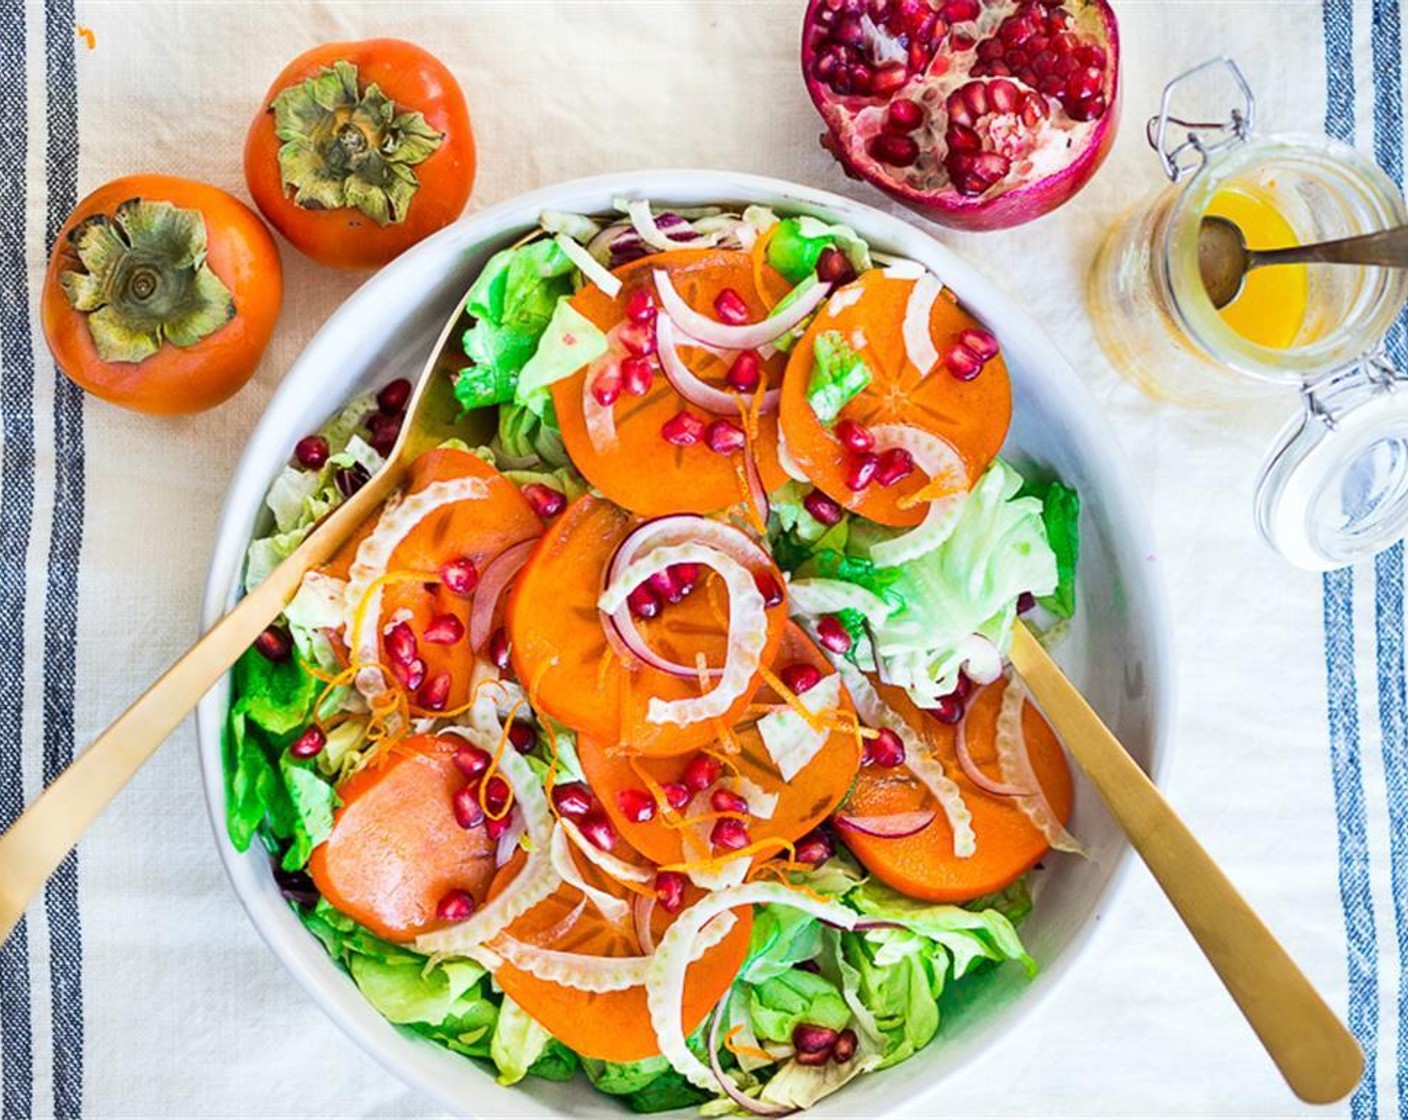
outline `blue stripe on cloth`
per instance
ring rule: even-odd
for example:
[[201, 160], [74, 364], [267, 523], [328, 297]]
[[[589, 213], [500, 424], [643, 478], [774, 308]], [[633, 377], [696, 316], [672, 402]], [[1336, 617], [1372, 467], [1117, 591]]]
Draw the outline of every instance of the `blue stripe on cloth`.
[[[55, 368], [53, 413], [56, 474], [44, 606], [44, 657], [43, 781], [46, 786], [69, 765], [73, 758], [79, 562], [84, 530], [84, 491], [83, 392]], [[47, 883], [45, 897], [50, 949], [53, 1114], [56, 1120], [82, 1120], [84, 1061], [84, 1014], [82, 928], [78, 900], [78, 856], [71, 852]], [[51, 250], [64, 222], [77, 205], [78, 121], [73, 0], [45, 0], [45, 25], [47, 156], [46, 248]]]
[[1365, 1054], [1365, 1075], [1350, 1101], [1352, 1120], [1369, 1120], [1377, 1115], [1376, 1062], [1379, 1011], [1376, 937], [1360, 748], [1357, 687], [1354, 668], [1353, 569], [1342, 569], [1323, 576], [1323, 615], [1331, 769], [1338, 822], [1339, 884], [1346, 931], [1349, 992], [1348, 1024]]
[[[24, 801], [22, 755], [25, 653], [24, 612], [27, 555], [33, 515], [34, 445], [33, 402], [34, 371], [25, 244], [26, 228], [27, 93], [25, 0], [0, 0], [0, 168], [6, 169], [0, 176], [0, 431], [4, 431], [0, 460], [0, 832], [21, 813]], [[27, 929], [23, 920], [0, 949], [0, 1071], [3, 1075], [0, 1110], [4, 1120], [28, 1120], [32, 1112], [33, 1082], [32, 1033]]]

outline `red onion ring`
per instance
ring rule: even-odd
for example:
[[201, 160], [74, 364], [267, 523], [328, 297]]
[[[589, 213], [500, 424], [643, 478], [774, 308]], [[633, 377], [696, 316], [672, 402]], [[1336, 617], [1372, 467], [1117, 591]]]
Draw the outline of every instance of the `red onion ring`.
[[937, 818], [935, 810], [918, 810], [912, 812], [867, 816], [838, 816], [834, 818], [837, 824], [849, 830], [880, 838], [897, 839], [914, 835], [926, 828]]
[[[737, 395], [708, 384], [691, 371], [678, 353], [674, 327], [669, 317], [658, 317], [657, 322], [657, 345], [663, 371], [668, 381], [678, 394], [691, 403], [712, 413], [728, 416], [742, 416], [746, 410]], [[768, 389], [763, 395], [760, 410], [763, 415], [776, 411], [780, 400], [781, 388]]]
[[652, 274], [664, 312], [688, 337], [719, 347], [738, 350], [755, 349], [773, 342], [793, 329], [824, 301], [831, 286], [820, 282], [781, 313], [754, 323], [736, 326], [720, 323], [695, 310], [680, 296], [666, 272], [657, 268]]
[[526, 833], [526, 823], [524, 813], [520, 810], [513, 812], [513, 818], [505, 831], [498, 840], [495, 857], [495, 866], [501, 868], [508, 863], [519, 846], [519, 842]]
[[657, 901], [655, 897], [637, 894], [632, 902], [632, 913], [636, 936], [643, 955], [652, 955], [655, 950], [655, 941], [651, 922]]
[[[976, 787], [992, 795], [1008, 797], [1031, 797], [1034, 792], [989, 777], [976, 763], [968, 749], [966, 741], [966, 729], [967, 717], [966, 713], [956, 729], [955, 744], [955, 753], [961, 769], [964, 774]], [[970, 699], [969, 704], [979, 694], [975, 693]]]
[[728, 996], [727, 992], [716, 1007], [710, 1022], [707, 1047], [710, 1066], [723, 1093], [738, 1106], [755, 1115], [769, 1117], [782, 1117], [791, 1115], [801, 1110], [794, 1107], [770, 1104], [750, 1097], [738, 1089], [732, 1078], [723, 1070], [718, 1054], [720, 1038], [720, 1028]]
[[553, 926], [532, 938], [529, 943], [537, 945], [542, 948], [552, 948], [574, 928], [585, 909], [588, 900], [584, 895], [573, 910]]
[[508, 547], [486, 566], [475, 590], [468, 628], [468, 636], [471, 649], [478, 653], [484, 646], [491, 634], [494, 611], [506, 588], [524, 566], [540, 538], [533, 537]]

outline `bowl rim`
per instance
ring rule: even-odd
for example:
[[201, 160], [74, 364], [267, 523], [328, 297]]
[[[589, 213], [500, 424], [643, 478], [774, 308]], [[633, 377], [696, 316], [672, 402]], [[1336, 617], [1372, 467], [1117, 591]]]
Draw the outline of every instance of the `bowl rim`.
[[[1115, 435], [1097, 401], [1036, 319], [1010, 294], [916, 222], [851, 198], [782, 179], [742, 172], [681, 168], [606, 173], [557, 182], [511, 197], [454, 222], [371, 275], [339, 305], [305, 345], [271, 396], [231, 475], [217, 525], [201, 610], [202, 633], [216, 622], [236, 601], [253, 500], [256, 515], [268, 486], [246, 495], [251, 478], [271, 477], [267, 464], [282, 461], [285, 440], [276, 431], [287, 406], [318, 374], [322, 351], [335, 349], [343, 325], [369, 312], [381, 295], [447, 244], [471, 237], [481, 243], [509, 233], [523, 217], [560, 206], [565, 197], [592, 194], [606, 201], [622, 195], [667, 200], [674, 194], [706, 194], [721, 200], [749, 199], [781, 209], [828, 214], [863, 228], [868, 241], [888, 245], [917, 238], [923, 259], [966, 301], [983, 302], [1046, 343], [1050, 355], [1033, 376], [1065, 400], [1065, 416], [1082, 459], [1098, 463], [1102, 499], [1123, 532], [1121, 556], [1143, 558], [1119, 569], [1146, 625], [1141, 637], [1150, 668], [1145, 709], [1150, 727], [1148, 773], [1157, 785], [1167, 770], [1176, 699], [1171, 617], [1151, 526]], [[223, 738], [228, 673], [202, 699], [196, 711], [198, 752], [208, 813], [220, 859], [245, 912], [269, 948], [323, 1012], [376, 1061], [403, 1083], [457, 1115], [471, 1116], [464, 1103], [440, 1085], [433, 1065], [385, 1045], [385, 1021], [367, 1004], [378, 1023], [347, 1019], [326, 980], [325, 966], [339, 967], [324, 954], [318, 968], [289, 941], [286, 904], [272, 905], [252, 893], [250, 851], [236, 852], [226, 832]], [[1103, 924], [1096, 919], [1125, 887], [1134, 851], [1122, 837], [1107, 879], [1093, 899], [1091, 911], [1034, 985], [1000, 1013], [1002, 1022], [1012, 1028], [1034, 1012], [1087, 950]], [[485, 1115], [555, 1116], [527, 1092], [499, 1087], [486, 1072], [478, 1105]], [[988, 1029], [969, 1045], [965, 1065], [993, 1046], [1000, 1032]], [[926, 1099], [944, 1083], [941, 1076], [921, 1094]], [[496, 1102], [519, 1105], [511, 1111], [498, 1110]]]

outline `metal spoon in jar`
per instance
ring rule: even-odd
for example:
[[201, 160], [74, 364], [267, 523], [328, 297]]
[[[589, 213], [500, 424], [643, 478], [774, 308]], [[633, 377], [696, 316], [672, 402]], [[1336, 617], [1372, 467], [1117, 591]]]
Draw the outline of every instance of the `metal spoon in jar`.
[[1274, 265], [1301, 263], [1354, 264], [1408, 268], [1408, 226], [1401, 226], [1375, 233], [1319, 243], [1268, 250], [1252, 250], [1247, 247], [1242, 231], [1235, 223], [1223, 217], [1207, 216], [1202, 219], [1198, 239], [1198, 261], [1202, 282], [1214, 307], [1220, 309], [1232, 302], [1241, 291], [1246, 273], [1253, 269]]

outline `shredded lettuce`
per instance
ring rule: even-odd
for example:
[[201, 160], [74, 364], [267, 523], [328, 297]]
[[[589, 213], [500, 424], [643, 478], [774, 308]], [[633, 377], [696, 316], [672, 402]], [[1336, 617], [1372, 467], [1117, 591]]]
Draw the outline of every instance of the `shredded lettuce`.
[[814, 361], [806, 391], [807, 399], [817, 417], [823, 424], [830, 425], [835, 421], [846, 404], [870, 384], [873, 374], [862, 358], [852, 348], [838, 331], [824, 331], [816, 337], [814, 345]]

